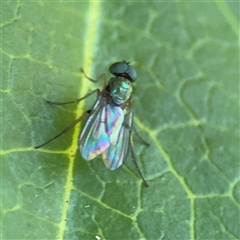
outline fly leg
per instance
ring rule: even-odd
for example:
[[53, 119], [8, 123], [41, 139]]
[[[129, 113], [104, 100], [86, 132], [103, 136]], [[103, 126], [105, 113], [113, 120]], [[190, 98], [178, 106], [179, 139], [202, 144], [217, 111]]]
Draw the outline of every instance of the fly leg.
[[[36, 149], [41, 147], [49, 143], [59, 137], [65, 133], [73, 127], [79, 122], [87, 115], [92, 111], [90, 110], [88, 110], [80, 117], [73, 122], [68, 126], [61, 132], [46, 142], [40, 145], [33, 147]], [[95, 93], [97, 93], [98, 97], [101, 93], [102, 92], [98, 89], [96, 89], [89, 93], [88, 93], [84, 96], [73, 101], [63, 102], [52, 102], [47, 100], [46, 102], [50, 104], [59, 105], [63, 105], [67, 104], [78, 103], [83, 100], [92, 95]], [[93, 82], [96, 82], [102, 79], [104, 83], [104, 86], [106, 86], [106, 78], [105, 74], [102, 74], [99, 79], [95, 80], [92, 79], [88, 77], [85, 73], [83, 69], [81, 69], [81, 71], [87, 79], [88, 79]]]
[[135, 166], [137, 171], [143, 182], [146, 187], [150, 187], [149, 186], [143, 176], [137, 163], [135, 154], [134, 149], [133, 140], [131, 135], [130, 140], [130, 147], [131, 153], [133, 160]]
[[134, 131], [136, 136], [137, 136], [141, 143], [148, 147], [151, 145], [143, 139], [139, 134], [134, 126], [133, 125], [133, 129]]
[[46, 102], [50, 104], [61, 105], [69, 104], [74, 103], [78, 103], [83, 100], [95, 93], [97, 92], [98, 96], [100, 94], [100, 90], [98, 89], [96, 89], [91, 92], [87, 94], [83, 97], [77, 99], [73, 101], [63, 102], [52, 102], [47, 100]]
[[92, 82], [96, 83], [102, 80], [103, 82], [103, 88], [105, 88], [107, 84], [106, 83], [106, 76], [107, 75], [103, 74], [95, 80], [87, 76], [83, 69], [80, 69], [80, 72], [82, 72], [86, 78]]
[[89, 114], [88, 112], [90, 111], [86, 111], [85, 113], [73, 122], [62, 131], [58, 134], [52, 138], [50, 139], [46, 142], [40, 145], [33, 147], [36, 149], [37, 149], [51, 142], [62, 135], [68, 131], [78, 123], [87, 115]]
[[[85, 95], [85, 96], [72, 101], [64, 102], [52, 102], [47, 100], [46, 102], [50, 104], [61, 105], [76, 103], [78, 103], [83, 100], [95, 93], [97, 92], [98, 96], [100, 95], [100, 90], [98, 89], [96, 89], [91, 92]], [[79, 70], [83, 73], [86, 78], [92, 82], [96, 82], [95, 83], [101, 80], [103, 80], [103, 86], [105, 89], [106, 85], [106, 76], [107, 75], [103, 74], [98, 78], [95, 80], [91, 78], [88, 77], [85, 73], [83, 69], [81, 69]]]

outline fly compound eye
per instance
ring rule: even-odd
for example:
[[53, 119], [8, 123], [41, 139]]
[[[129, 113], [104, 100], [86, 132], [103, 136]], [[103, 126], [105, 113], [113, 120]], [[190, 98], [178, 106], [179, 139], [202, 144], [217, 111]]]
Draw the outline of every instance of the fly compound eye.
[[132, 66], [128, 65], [128, 69], [126, 73], [128, 74], [132, 81], [136, 81], [137, 76], [137, 72], [136, 71]]
[[125, 62], [117, 62], [111, 65], [109, 70], [112, 74], [117, 75], [125, 73], [128, 69], [128, 64]]
[[137, 74], [135, 69], [126, 62], [124, 61], [122, 62], [117, 62], [111, 65], [109, 69], [110, 73], [111, 73], [116, 76], [122, 76], [129, 79], [129, 80], [134, 81], [136, 80]]

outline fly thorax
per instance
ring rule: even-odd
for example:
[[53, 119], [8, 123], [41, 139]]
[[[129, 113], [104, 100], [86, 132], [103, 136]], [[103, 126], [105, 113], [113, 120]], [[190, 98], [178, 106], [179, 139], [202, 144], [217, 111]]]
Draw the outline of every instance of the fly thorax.
[[130, 80], [129, 82], [126, 78], [120, 77], [116, 77], [118, 78], [114, 78], [110, 79], [109, 85], [110, 87], [110, 94], [114, 102], [115, 103], [119, 105], [120, 105], [130, 98], [132, 91], [132, 86]]

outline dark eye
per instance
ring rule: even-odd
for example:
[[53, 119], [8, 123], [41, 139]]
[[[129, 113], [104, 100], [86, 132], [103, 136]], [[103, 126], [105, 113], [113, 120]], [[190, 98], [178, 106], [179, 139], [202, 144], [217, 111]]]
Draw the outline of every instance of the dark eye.
[[128, 68], [128, 64], [125, 62], [115, 62], [117, 63], [113, 63], [110, 67], [109, 71], [113, 74], [115, 75], [116, 74], [121, 74], [126, 72]]
[[123, 75], [122, 76], [129, 78], [129, 80], [134, 81], [136, 80], [137, 76], [136, 70], [126, 62], [124, 61], [122, 62], [117, 62], [112, 64], [109, 69], [110, 73], [114, 74], [113, 75], [119, 76]]

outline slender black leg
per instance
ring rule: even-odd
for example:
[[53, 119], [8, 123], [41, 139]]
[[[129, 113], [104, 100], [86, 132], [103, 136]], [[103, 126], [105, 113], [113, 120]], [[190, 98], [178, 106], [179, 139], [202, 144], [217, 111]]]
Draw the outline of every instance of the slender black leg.
[[143, 176], [141, 172], [137, 163], [136, 158], [134, 151], [134, 148], [132, 136], [130, 138], [130, 145], [131, 153], [133, 160], [135, 166], [138, 173], [143, 181], [143, 182], [146, 187], [150, 187], [149, 186]]
[[50, 104], [58, 105], [62, 105], [74, 103], [78, 103], [83, 100], [95, 93], [97, 92], [99, 96], [100, 92], [100, 90], [98, 89], [96, 89], [91, 92], [85, 95], [84, 97], [76, 99], [77, 100], [66, 102], [52, 102], [47, 100], [46, 102]]
[[80, 72], [83, 73], [86, 78], [92, 82], [96, 82], [94, 83], [98, 82], [98, 78], [97, 80], [95, 80], [87, 76], [84, 70], [85, 69], [80, 69]]
[[68, 126], [61, 132], [46, 142], [40, 145], [33, 147], [36, 149], [37, 149], [49, 143], [59, 137], [65, 133], [73, 127], [85, 117], [88, 113], [88, 111], [86, 112], [80, 117], [73, 122]]
[[101, 81], [99, 80], [103, 80], [105, 83], [106, 79], [106, 75], [104, 74], [103, 74], [95, 80], [96, 79], [93, 79], [87, 76], [87, 75], [81, 67], [80, 72], [83, 73], [84, 77], [88, 79], [89, 81], [94, 82], [96, 82], [94, 83]]
[[92, 82], [96, 82], [95, 83], [101, 80], [103, 80], [104, 84], [104, 88], [106, 85], [106, 76], [107, 75], [103, 74], [95, 80], [87, 76], [83, 69], [80, 69], [80, 70], [84, 75], [86, 78]]
[[143, 139], [139, 134], [134, 126], [133, 125], [133, 129], [135, 134], [139, 139], [141, 143], [148, 147], [151, 145]]

